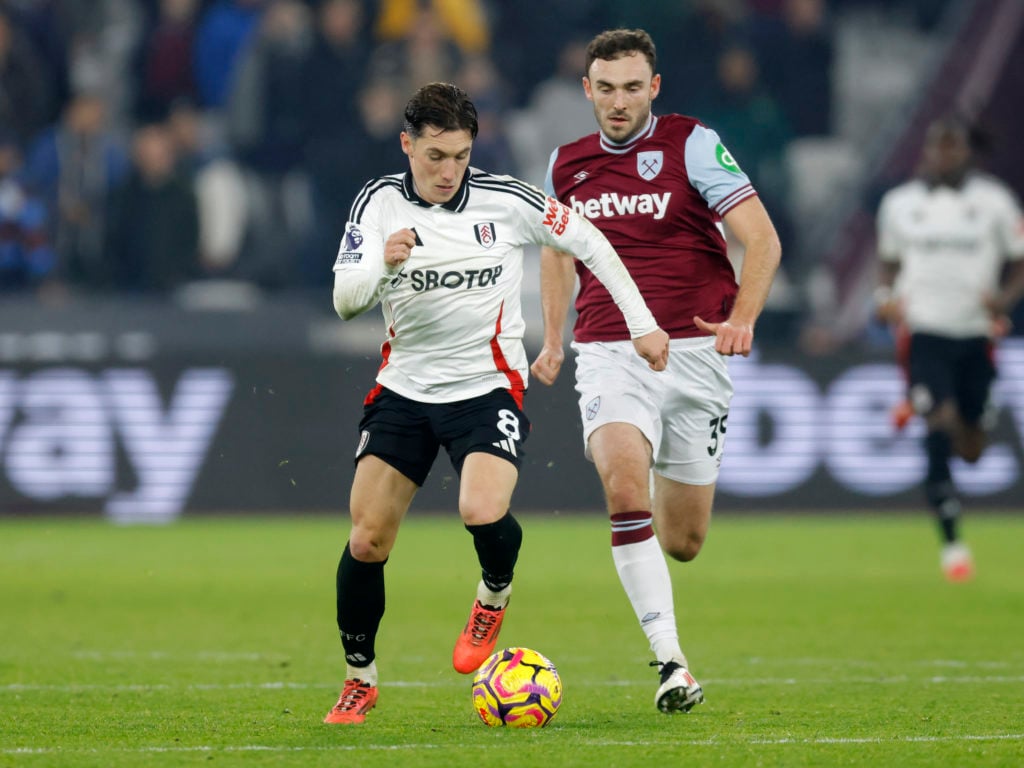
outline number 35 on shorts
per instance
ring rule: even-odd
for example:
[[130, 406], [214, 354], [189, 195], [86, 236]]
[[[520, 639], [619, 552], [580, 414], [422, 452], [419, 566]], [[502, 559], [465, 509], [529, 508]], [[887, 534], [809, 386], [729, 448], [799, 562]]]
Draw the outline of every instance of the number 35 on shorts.
[[728, 413], [709, 419], [710, 435], [707, 451], [709, 456], [714, 456], [719, 452], [727, 430], [727, 423]]

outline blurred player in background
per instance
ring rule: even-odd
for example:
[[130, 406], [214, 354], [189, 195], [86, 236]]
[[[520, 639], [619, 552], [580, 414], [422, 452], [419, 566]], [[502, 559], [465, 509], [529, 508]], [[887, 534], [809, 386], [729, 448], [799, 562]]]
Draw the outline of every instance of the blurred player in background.
[[961, 505], [949, 468], [953, 454], [973, 463], [979, 459], [984, 448], [987, 423], [995, 415], [988, 399], [995, 374], [993, 340], [1009, 332], [1009, 314], [1024, 292], [1024, 219], [1012, 192], [999, 180], [973, 170], [969, 128], [958, 119], [944, 118], [931, 124], [924, 143], [920, 176], [889, 191], [882, 199], [878, 217], [879, 286], [876, 292], [877, 317], [896, 326], [898, 334], [910, 334], [907, 356], [908, 400], [913, 412], [925, 418], [927, 467], [924, 489], [927, 502], [937, 516], [942, 537], [941, 566], [948, 579], [960, 582], [973, 576], [972, 554], [959, 536]]
[[370, 180], [355, 199], [335, 264], [334, 306], [345, 320], [381, 303], [387, 331], [377, 383], [365, 398], [350, 503], [352, 527], [337, 570], [337, 621], [348, 667], [341, 697], [324, 720], [329, 723], [360, 723], [378, 699], [375, 637], [385, 608], [384, 567], [407, 509], [443, 445], [459, 476], [459, 515], [472, 536], [482, 572], [471, 614], [453, 652], [453, 666], [461, 673], [473, 673], [494, 650], [507, 605], [522, 533], [509, 508], [530, 425], [522, 409], [527, 376], [520, 297], [525, 243], [545, 244], [576, 253], [609, 289], [636, 351], [654, 371], [665, 369], [669, 343], [611, 245], [593, 225], [536, 188], [507, 176], [495, 176], [468, 166], [478, 126], [476, 109], [465, 92], [451, 84], [433, 83], [418, 89], [405, 107], [401, 146], [409, 160], [409, 171]]
[[[774, 226], [747, 177], [713, 131], [693, 118], [675, 114], [656, 116], [650, 111], [661, 86], [654, 43], [643, 30], [613, 30], [599, 35], [589, 43], [583, 89], [593, 104], [599, 131], [556, 149], [550, 160], [546, 191], [591, 220], [612, 242], [671, 341], [668, 372], [657, 375], [629, 359], [629, 334], [604, 290], [584, 263], [574, 262], [550, 247], [542, 249], [542, 299], [545, 322], [544, 345], [531, 370], [542, 383], [553, 383], [564, 360], [562, 334], [578, 273], [577, 320], [575, 326], [576, 377], [586, 454], [595, 464], [602, 483], [611, 520], [612, 555], [617, 572], [656, 657], [661, 676], [654, 703], [663, 712], [687, 711], [704, 698], [680, 647], [671, 581], [662, 547], [672, 558], [688, 562], [697, 556], [707, 535], [733, 389], [724, 356], [750, 354], [755, 323], [763, 307], [782, 253]], [[745, 250], [739, 289], [727, 253], [723, 221]]]

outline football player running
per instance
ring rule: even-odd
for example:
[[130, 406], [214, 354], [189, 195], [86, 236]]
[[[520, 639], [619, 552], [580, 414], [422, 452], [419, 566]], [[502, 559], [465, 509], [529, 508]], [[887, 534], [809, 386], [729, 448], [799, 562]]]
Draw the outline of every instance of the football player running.
[[879, 284], [876, 292], [877, 316], [910, 337], [904, 361], [908, 384], [907, 415], [919, 414], [925, 421], [924, 449], [927, 459], [923, 494], [937, 521], [941, 539], [940, 566], [949, 581], [968, 581], [974, 574], [972, 554], [960, 535], [961, 502], [949, 467], [953, 454], [972, 464], [981, 458], [986, 439], [986, 417], [995, 413], [990, 407], [990, 390], [996, 374], [992, 344], [1010, 328], [1009, 314], [1024, 293], [1024, 219], [1012, 191], [1000, 180], [974, 170], [968, 125], [955, 118], [942, 118], [930, 125], [923, 146], [921, 174], [891, 189], [881, 200], [878, 217]]
[[586, 220], [536, 188], [508, 176], [491, 175], [468, 165], [478, 126], [475, 107], [465, 92], [452, 84], [432, 83], [418, 89], [406, 106], [400, 142], [410, 162], [408, 171], [370, 180], [355, 199], [335, 264], [334, 307], [347, 320], [380, 303], [387, 331], [375, 387], [366, 395], [350, 496], [351, 530], [337, 569], [337, 622], [347, 665], [343, 691], [324, 722], [361, 724], [378, 699], [375, 639], [385, 607], [384, 568], [405, 514], [443, 446], [459, 476], [459, 514], [473, 540], [482, 573], [471, 614], [453, 650], [453, 666], [461, 673], [473, 673], [494, 650], [509, 598], [523, 532], [509, 509], [530, 424], [523, 410], [528, 371], [520, 297], [525, 243], [547, 245], [575, 254], [609, 290], [636, 352], [653, 373], [666, 369], [669, 337], [658, 326], [631, 277], [605, 237]]
[[[676, 114], [654, 115], [651, 108], [661, 86], [654, 43], [646, 31], [618, 29], [602, 33], [589, 42], [583, 87], [593, 105], [599, 131], [553, 151], [545, 191], [590, 219], [613, 243], [659, 323], [671, 337], [668, 375], [655, 375], [629, 358], [629, 332], [587, 264], [563, 258], [555, 246], [542, 249], [542, 300], [545, 323], [544, 346], [530, 369], [540, 381], [550, 384], [557, 378], [564, 359], [562, 333], [577, 276], [579, 280], [573, 347], [586, 456], [594, 462], [603, 487], [611, 523], [612, 556], [618, 575], [653, 652], [660, 676], [654, 704], [665, 713], [688, 711], [705, 697], [680, 646], [670, 575], [663, 551], [678, 561], [693, 561], [707, 536], [733, 389], [724, 356], [750, 354], [756, 325], [782, 254], [773, 224], [748, 179], [714, 131], [692, 118]], [[739, 286], [727, 254], [723, 222], [744, 249]]]

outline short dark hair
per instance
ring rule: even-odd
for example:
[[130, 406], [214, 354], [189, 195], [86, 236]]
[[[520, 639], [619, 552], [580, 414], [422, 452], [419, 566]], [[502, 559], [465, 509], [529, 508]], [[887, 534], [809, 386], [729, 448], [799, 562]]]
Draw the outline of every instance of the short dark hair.
[[454, 84], [448, 83], [434, 82], [423, 86], [416, 91], [407, 103], [404, 113], [404, 131], [414, 139], [420, 138], [426, 126], [431, 126], [444, 131], [468, 130], [472, 138], [476, 138], [478, 131], [478, 121], [476, 108], [466, 92]]
[[652, 74], [657, 72], [657, 63], [656, 48], [652, 38], [647, 32], [641, 29], [616, 29], [603, 32], [594, 37], [587, 47], [586, 56], [586, 73], [589, 73], [590, 68], [595, 60], [616, 60], [624, 56], [638, 53], [643, 55], [651, 66]]

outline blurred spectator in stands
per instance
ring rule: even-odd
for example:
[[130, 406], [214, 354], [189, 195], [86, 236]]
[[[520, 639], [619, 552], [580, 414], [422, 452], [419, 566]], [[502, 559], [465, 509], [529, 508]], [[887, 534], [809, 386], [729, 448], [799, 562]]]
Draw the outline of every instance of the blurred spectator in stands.
[[[402, 104], [393, 93], [394, 86], [374, 80], [367, 84], [369, 57], [373, 47], [367, 35], [366, 4], [361, 0], [324, 0], [318, 10], [315, 43], [306, 64], [306, 92], [303, 108], [306, 133], [304, 163], [310, 180], [313, 211], [312, 229], [303, 248], [300, 281], [308, 285], [327, 285], [332, 279], [329, 262], [337, 248], [352, 199], [372, 172], [363, 172], [364, 164], [386, 156], [401, 160], [394, 115], [400, 115]], [[377, 146], [374, 105], [382, 102], [385, 116], [384, 146]], [[344, 126], [344, 139], [339, 135]]]
[[134, 115], [142, 121], [159, 120], [165, 118], [172, 104], [181, 99], [195, 101], [198, 97], [194, 71], [194, 46], [199, 0], [160, 0], [158, 14], [142, 33], [135, 56], [135, 71], [137, 75]]
[[834, 50], [833, 30], [826, 12], [825, 0], [784, 0], [780, 15], [756, 16], [752, 28], [752, 42], [762, 70], [762, 79], [769, 90], [779, 102], [795, 136], [826, 135], [832, 133], [832, 85]]
[[198, 203], [199, 229], [199, 260], [203, 274], [209, 276], [229, 276], [237, 265], [248, 223], [247, 189], [242, 171], [219, 140], [210, 120], [189, 101], [183, 100], [175, 103], [171, 108], [167, 123], [173, 143], [179, 172], [185, 179], [191, 179]]
[[377, 78], [366, 83], [358, 95], [355, 116], [359, 119], [353, 124], [351, 109], [345, 121], [346, 133], [344, 140], [337, 138], [337, 123], [333, 123], [333, 145], [322, 144], [318, 163], [311, 155], [309, 168], [312, 180], [314, 209], [314, 231], [303, 254], [302, 277], [307, 285], [329, 285], [333, 280], [331, 269], [353, 201], [367, 179], [380, 175], [381, 168], [392, 167], [404, 159], [399, 138], [407, 93], [403, 83]]
[[31, 193], [39, 195], [47, 204], [52, 238], [58, 257], [58, 272], [61, 279], [73, 285], [100, 287], [107, 282], [107, 269], [103, 251], [106, 204], [111, 191], [123, 181], [128, 165], [124, 152], [108, 129], [106, 107], [102, 94], [97, 91], [85, 91], [74, 96], [66, 108], [60, 122], [42, 133], [29, 147], [24, 173], [25, 186]]
[[[516, 0], [516, 2], [498, 2], [491, 5], [491, 28], [497, 32], [492, 41], [491, 56], [499, 70], [508, 74], [512, 107], [525, 107], [536, 84], [551, 76], [559, 66], [558, 60], [568, 37], [587, 40], [601, 30], [613, 26], [608, 22], [604, 0]], [[579, 91], [583, 72], [582, 67], [574, 85]], [[591, 110], [587, 120], [593, 120]]]
[[[714, 95], [718, 78], [718, 63], [724, 51], [743, 38], [746, 15], [745, 5], [739, 0], [695, 0], [692, 12], [679, 29], [654, 29], [652, 33], [658, 45], [659, 69], [664, 72], [672, 72], [674, 76], [664, 80], [655, 108], [660, 114], [675, 111], [693, 115], [694, 105], [708, 102]], [[674, 71], [661, 64], [663, 60], [672, 64]], [[745, 157], [737, 151], [737, 156]]]
[[245, 249], [245, 263], [240, 265], [245, 275], [266, 287], [279, 287], [295, 280], [293, 269], [298, 244], [307, 236], [310, 223], [308, 180], [302, 167], [307, 130], [304, 114], [306, 98], [331, 98], [329, 93], [306, 96], [306, 66], [313, 42], [313, 20], [309, 7], [298, 0], [270, 0], [258, 30], [240, 58], [226, 113], [228, 139], [235, 156], [247, 172], [248, 196], [250, 204], [250, 240]]
[[457, 45], [452, 41], [434, 9], [428, 5], [418, 9], [415, 23], [410, 27], [406, 36], [400, 39], [382, 42], [373, 53], [369, 65], [370, 70], [380, 77], [404, 80], [406, 90], [413, 91], [422, 85], [431, 82], [452, 82], [459, 68], [463, 57]]
[[[423, 22], [428, 15], [438, 27], [445, 38], [452, 40], [464, 55], [478, 54], [488, 51], [490, 44], [490, 33], [484, 6], [481, 0], [379, 0], [379, 11], [375, 26], [375, 36], [382, 41], [398, 41], [415, 37], [418, 28]], [[431, 78], [424, 78], [422, 82], [430, 82]]]
[[178, 172], [172, 135], [166, 125], [153, 123], [142, 126], [134, 133], [132, 145], [132, 170], [126, 183], [113, 194], [110, 202], [107, 248], [113, 288], [135, 292], [165, 293], [198, 275], [199, 228], [196, 196], [190, 181]]
[[46, 208], [42, 201], [28, 194], [19, 177], [22, 159], [18, 138], [12, 131], [0, 129], [0, 291], [16, 290], [41, 285], [56, 267], [56, 256], [51, 246], [46, 226]]
[[542, 187], [552, 149], [593, 131], [594, 119], [593, 104], [587, 99], [581, 85], [586, 65], [586, 47], [589, 39], [577, 38], [565, 43], [559, 53], [557, 68], [554, 73], [534, 88], [525, 108], [511, 115], [507, 122], [507, 128], [514, 151], [521, 179]]
[[52, 98], [49, 79], [46, 74], [45, 62], [39, 59], [27, 38], [17, 26], [9, 12], [0, 7], [0, 127], [13, 131], [22, 146], [49, 122], [52, 113], [51, 108]]
[[313, 164], [320, 153], [336, 151], [339, 144], [338, 129], [350, 121], [355, 107], [359, 87], [365, 82], [372, 45], [365, 33], [365, 8], [363, 0], [323, 0], [317, 10], [315, 35], [311, 50], [305, 63], [303, 110], [309, 141], [307, 152]]
[[194, 68], [201, 106], [217, 108], [224, 106], [230, 90], [239, 53], [256, 30], [265, 6], [265, 0], [218, 0], [201, 17], [196, 31]]
[[134, 97], [131, 59], [142, 30], [144, 15], [136, 0], [96, 0], [92, 2], [64, 2], [60, 5], [65, 9], [69, 31], [69, 68], [70, 86], [73, 93], [89, 90], [101, 95], [105, 103], [106, 121], [114, 132], [124, 136], [130, 123]]
[[657, 39], [658, 71], [672, 76], [664, 77], [654, 112], [662, 114], [673, 112], [687, 113], [687, 105], [692, 104], [695, 85], [698, 89], [705, 87], [679, 75], [691, 64], [693, 57], [708, 54], [709, 40], [713, 45], [718, 37], [700, 37], [696, 48], [690, 47], [691, 43], [680, 44], [677, 35], [688, 30], [706, 25], [705, 31], [714, 31], [717, 24], [728, 30], [743, 16], [746, 0], [703, 0], [684, 2], [666, 2], [662, 0], [629, 0], [629, 2], [608, 2], [607, 28], [641, 28], [649, 30]]
[[6, 2], [2, 4], [8, 20], [23, 33], [41, 66], [36, 72], [46, 79], [45, 91], [50, 95], [50, 101], [42, 124], [49, 125], [58, 119], [70, 96], [69, 55], [71, 25], [69, 21], [69, 10], [65, 4], [49, 0], [38, 1], [27, 4]]
[[708, 98], [693, 105], [694, 113], [701, 121], [714, 126], [732, 153], [744, 160], [744, 169], [775, 220], [780, 215], [787, 188], [782, 152], [792, 135], [779, 105], [760, 82], [758, 62], [749, 48], [736, 44], [727, 48], [719, 55], [715, 80], [716, 88]]
[[466, 58], [454, 80], [470, 95], [477, 109], [478, 133], [473, 143], [471, 163], [474, 167], [485, 168], [491, 173], [500, 174], [519, 175], [516, 161], [506, 129], [505, 115], [508, 107], [508, 99], [505, 84], [488, 55], [479, 54]]
[[[285, 173], [295, 167], [301, 158], [305, 134], [304, 115], [306, 64], [312, 44], [312, 22], [308, 7], [298, 0], [270, 0], [257, 33], [238, 60], [235, 78], [227, 103], [227, 135], [234, 152], [242, 163], [260, 172], [275, 175]], [[328, 98], [328, 93], [319, 93], [317, 97]]]
[[[723, 142], [736, 157], [743, 158], [743, 167], [772, 219], [781, 241], [787, 243], [792, 241], [792, 222], [787, 204], [789, 178], [784, 160], [784, 152], [791, 135], [780, 107], [760, 83], [758, 75], [758, 63], [750, 49], [740, 44], [732, 44], [720, 54], [717, 64], [716, 89], [704, 105], [694, 104], [694, 115], [704, 122], [715, 127]], [[793, 334], [796, 317], [784, 260], [777, 273], [770, 297], [758, 322], [759, 338], [767, 342], [781, 342]], [[730, 238], [729, 254], [736, 268], [740, 269], [739, 250]]]

